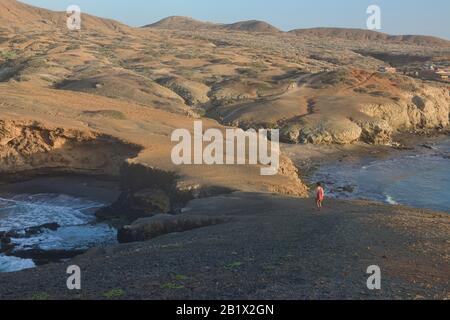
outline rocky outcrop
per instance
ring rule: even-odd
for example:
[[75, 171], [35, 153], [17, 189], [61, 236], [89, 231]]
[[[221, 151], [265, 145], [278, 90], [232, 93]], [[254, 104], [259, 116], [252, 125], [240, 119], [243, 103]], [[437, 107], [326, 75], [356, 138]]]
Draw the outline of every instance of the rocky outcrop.
[[182, 232], [203, 227], [220, 224], [226, 222], [230, 218], [220, 217], [212, 217], [188, 215], [181, 215], [177, 216], [169, 215], [156, 215], [155, 217], [140, 219], [131, 224], [120, 229], [118, 233], [118, 239], [120, 243], [138, 242], [145, 241], [167, 234]]
[[86, 252], [88, 250], [81, 250], [83, 249], [75, 250], [54, 250], [32, 249], [26, 249], [22, 250], [18, 250], [9, 255], [16, 257], [24, 259], [32, 259], [36, 265], [44, 265], [50, 263], [57, 262], [74, 258]]
[[290, 143], [317, 144], [331, 144], [329, 143], [346, 144], [356, 142], [361, 137], [362, 131], [361, 127], [349, 120], [344, 118], [337, 121], [336, 119], [316, 119], [312, 120], [304, 117], [300, 122], [285, 126], [282, 131], [282, 140]]
[[[178, 173], [153, 167], [135, 160], [141, 148], [108, 136], [89, 131], [58, 128], [53, 128], [34, 122], [3, 120], [0, 123], [0, 170], [3, 174], [2, 178], [21, 179], [38, 175], [61, 174], [73, 174], [106, 175], [120, 179], [122, 193], [117, 201], [110, 206], [99, 210], [97, 216], [103, 220], [117, 220], [122, 225], [143, 217], [148, 217], [163, 213], [177, 213], [192, 199], [223, 194], [238, 190], [241, 186], [228, 183], [204, 181], [200, 179], [184, 179]], [[307, 196], [307, 189], [300, 180], [296, 169], [290, 160], [282, 156], [280, 166], [279, 176], [272, 184], [272, 180], [262, 181], [265, 191], [300, 196]]]
[[10, 175], [27, 173], [41, 175], [52, 173], [70, 173], [118, 176], [120, 168], [125, 159], [137, 155], [140, 149], [138, 146], [128, 144], [111, 137], [90, 132], [59, 128], [48, 128], [37, 122], [6, 121], [0, 119], [0, 173]]
[[225, 194], [231, 192], [229, 189], [211, 186], [203, 186], [196, 184], [187, 184], [179, 180], [179, 178], [175, 173], [157, 169], [143, 165], [126, 162], [121, 169], [121, 187], [122, 193], [118, 200], [110, 206], [101, 209], [95, 214], [99, 219], [106, 220], [118, 220], [119, 224], [128, 223], [140, 218], [151, 217], [160, 214], [166, 214], [170, 212], [178, 212], [189, 201], [193, 199], [220, 194]]
[[[314, 102], [314, 109], [310, 114], [306, 114], [289, 121], [282, 123], [281, 134], [282, 140], [289, 143], [332, 144], [350, 144], [357, 141], [361, 141], [371, 144], [391, 144], [394, 133], [403, 132], [445, 131], [449, 128], [450, 96], [449, 87], [435, 83], [422, 82], [411, 78], [395, 75], [371, 74], [359, 71], [359, 72], [342, 71], [338, 73], [328, 73], [311, 76], [309, 88], [304, 90], [305, 96], [316, 94], [309, 100]], [[326, 81], [328, 87], [317, 87], [317, 83], [322, 84]]]
[[172, 205], [169, 193], [159, 189], [145, 189], [134, 192], [132, 191], [124, 191], [116, 202], [111, 205], [111, 206], [103, 208], [97, 211], [96, 216], [102, 220], [121, 219], [128, 222], [143, 217], [150, 217], [156, 214], [163, 213], [167, 213], [171, 211]]
[[287, 156], [281, 155], [280, 160], [280, 166], [278, 172], [281, 176], [287, 177], [289, 181], [288, 185], [276, 187], [272, 187], [271, 192], [278, 193], [298, 197], [302, 197], [306, 198], [309, 196], [309, 192], [308, 188], [302, 181], [299, 176], [299, 171], [291, 159]]
[[38, 226], [30, 227], [23, 230], [16, 230], [6, 231], [0, 232], [0, 253], [11, 254], [17, 245], [13, 243], [12, 239], [22, 239], [45, 232], [47, 230], [55, 231], [59, 229], [60, 225], [56, 223], [48, 223]]
[[159, 84], [170, 89], [184, 99], [185, 103], [190, 106], [197, 106], [209, 102], [208, 91], [209, 93], [210, 88], [204, 84], [186, 79], [175, 77], [165, 77], [167, 78], [162, 78], [157, 81]]
[[359, 139], [367, 143], [376, 144], [387, 144], [391, 141], [394, 130], [389, 124], [386, 120], [376, 119], [371, 119], [367, 120], [359, 120], [358, 124], [361, 129], [361, 134]]

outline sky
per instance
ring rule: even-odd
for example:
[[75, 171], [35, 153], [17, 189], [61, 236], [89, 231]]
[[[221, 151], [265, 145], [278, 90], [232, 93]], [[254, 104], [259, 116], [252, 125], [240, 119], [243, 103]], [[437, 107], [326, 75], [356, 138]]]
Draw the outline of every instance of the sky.
[[366, 22], [369, 15], [366, 12], [368, 5], [378, 5], [381, 9], [381, 32], [393, 34], [410, 34], [431, 35], [445, 38], [450, 40], [450, 0], [444, 0], [125, 0], [32, 0], [22, 0], [22, 2], [41, 7], [64, 12], [68, 6], [74, 4], [79, 6], [82, 12], [88, 13], [98, 16], [117, 20], [132, 26], [140, 26], [152, 23], [168, 16], [177, 15], [188, 16], [199, 20], [222, 23], [230, 23], [238, 21], [256, 19], [268, 22], [285, 31], [298, 28], [329, 27], [366, 28]]

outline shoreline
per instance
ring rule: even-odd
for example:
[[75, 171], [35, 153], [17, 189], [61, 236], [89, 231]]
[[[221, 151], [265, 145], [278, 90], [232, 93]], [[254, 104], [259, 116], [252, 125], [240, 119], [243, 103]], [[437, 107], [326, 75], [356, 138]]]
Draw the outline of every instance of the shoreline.
[[[386, 244], [388, 237], [408, 237], [409, 241], [420, 243], [419, 239], [432, 231], [432, 225], [439, 229], [440, 247], [429, 248], [438, 259], [439, 271], [433, 274], [450, 275], [443, 266], [441, 258], [446, 256], [447, 246], [442, 246], [450, 235], [450, 216], [430, 210], [418, 209], [401, 206], [393, 206], [371, 201], [329, 199], [323, 214], [316, 211], [311, 200], [272, 194], [235, 192], [230, 194], [202, 198], [189, 201], [180, 216], [189, 221], [196, 221], [197, 217], [219, 218], [222, 222], [177, 232], [167, 231], [147, 241], [93, 248], [65, 262], [55, 262], [19, 272], [0, 274], [0, 279], [10, 290], [0, 289], [0, 299], [30, 299], [30, 292], [48, 292], [49, 299], [103, 299], [102, 292], [118, 284], [119, 278], [113, 277], [100, 282], [89, 279], [100, 286], [96, 289], [89, 283], [89, 290], [76, 295], [69, 292], [61, 284], [43, 288], [39, 279], [48, 279], [49, 283], [56, 282], [48, 277], [59, 272], [61, 280], [65, 275], [64, 270], [68, 264], [79, 264], [92, 272], [106, 274], [117, 267], [127, 277], [134, 279], [132, 287], [137, 289], [136, 293], [125, 290], [130, 296], [122, 298], [155, 299], [198, 299], [200, 290], [206, 290], [210, 280], [206, 279], [180, 290], [164, 290], [164, 284], [158, 285], [162, 292], [153, 294], [146, 292], [148, 287], [138, 285], [146, 276], [146, 272], [151, 272], [154, 282], [166, 281], [170, 283], [173, 274], [189, 274], [195, 269], [195, 261], [199, 260], [201, 265], [211, 265], [210, 254], [214, 247], [205, 248], [207, 239], [220, 239], [226, 243], [231, 242], [230, 252], [248, 252], [249, 256], [258, 255], [257, 250], [261, 250], [260, 245], [253, 242], [258, 239], [270, 247], [273, 241], [281, 241], [277, 246], [288, 243], [296, 237], [295, 230], [279, 234], [265, 234], [253, 239], [248, 238], [242, 243], [235, 243], [237, 234], [228, 230], [233, 224], [241, 233], [250, 232], [259, 225], [261, 229], [267, 229], [267, 222], [274, 226], [282, 216], [284, 228], [297, 219], [304, 221], [299, 226], [301, 232], [313, 232], [318, 241], [336, 237], [334, 224], [343, 225], [351, 220], [355, 225], [350, 227], [353, 233], [370, 232], [369, 237], [378, 244], [380, 252], [385, 252], [383, 256], [393, 257], [408, 249], [404, 244]], [[41, 177], [8, 185], [0, 185], [0, 194], [7, 189], [21, 192], [28, 191], [57, 190], [79, 196], [101, 197], [114, 201], [120, 194], [117, 181], [100, 180], [94, 176], [70, 176]], [[365, 159], [393, 157], [406, 151], [384, 146], [344, 146], [305, 146], [318, 154], [332, 152], [334, 157], [323, 156], [320, 165], [332, 162], [353, 161], [365, 154]], [[399, 275], [405, 267], [395, 262], [389, 276], [394, 283], [401, 282], [404, 288], [409, 288], [399, 296], [393, 287], [381, 294], [363, 293], [364, 297], [369, 299], [392, 298], [415, 299], [414, 295], [431, 299], [449, 298], [450, 293], [440, 283], [431, 296]], [[302, 258], [302, 269], [313, 282], [326, 276], [326, 271], [320, 270], [316, 273], [314, 263], [348, 264], [352, 263], [354, 257], [350, 253], [354, 248], [341, 249], [344, 256], [336, 260], [326, 258], [319, 252], [310, 252], [318, 242], [311, 242], [306, 236], [293, 247], [308, 248], [310, 254]], [[316, 291], [309, 297], [310, 288], [297, 288], [301, 293], [284, 297], [290, 299], [314, 297], [320, 299], [357, 298], [357, 293], [364, 291], [364, 287], [354, 287], [355, 279], [351, 286], [334, 294], [330, 294], [330, 288]], [[213, 278], [220, 277], [224, 270], [228, 273], [227, 265], [250, 263], [224, 252], [217, 257], [225, 266], [213, 267], [207, 271]], [[177, 265], [167, 269], [164, 262], [176, 260], [185, 255], [178, 250], [165, 250], [164, 248], [189, 248], [191, 257], [186, 256], [187, 268]], [[410, 257], [421, 264], [420, 270], [431, 270], [435, 268], [421, 252], [416, 252]], [[408, 140], [416, 147], [423, 144], [447, 138], [439, 136]], [[235, 294], [241, 298], [276, 298], [270, 290], [265, 293], [243, 295]], [[373, 223], [373, 219], [386, 225], [392, 234], [387, 237], [386, 231], [381, 228], [366, 230], [367, 226]], [[275, 278], [266, 283], [258, 282], [260, 286], [280, 286], [292, 289], [289, 284], [279, 282]], [[415, 271], [412, 276], [413, 282], [434, 280]], [[282, 271], [285, 278], [296, 283], [291, 273], [297, 272], [294, 265], [288, 270]], [[352, 242], [353, 234], [347, 233], [338, 241], [343, 241], [342, 245]], [[211, 295], [221, 299], [227, 298], [227, 291], [220, 290]], [[361, 266], [350, 272], [357, 280], [362, 271]], [[366, 249], [361, 247], [357, 253], [358, 256], [367, 254]], [[235, 278], [228, 278], [229, 286], [236, 286]], [[153, 263], [152, 255], [160, 256], [160, 262]], [[302, 180], [307, 181], [305, 171], [300, 169]], [[245, 270], [246, 274], [253, 279], [253, 270]], [[332, 285], [347, 285], [342, 279]], [[420, 229], [418, 239], [414, 228]], [[411, 226], [408, 220], [412, 218], [415, 222]], [[142, 269], [136, 269], [135, 265], [141, 265]], [[241, 279], [245, 288], [249, 285]], [[372, 150], [367, 157], [367, 148]], [[197, 248], [199, 254], [191, 252]], [[238, 292], [242, 291], [240, 287], [235, 287]], [[67, 183], [69, 179], [76, 183]], [[353, 221], [356, 215], [359, 221]]]
[[[19, 182], [0, 185], [0, 202], [11, 202], [11, 210], [15, 210], [14, 205], [17, 196], [30, 206], [39, 205], [49, 206], [49, 210], [63, 211], [65, 213], [57, 213], [51, 218], [44, 214], [44, 219], [32, 216], [28, 213], [33, 225], [28, 222], [28, 227], [18, 228], [10, 226], [11, 229], [0, 232], [0, 256], [4, 258], [4, 270], [15, 270], [17, 262], [11, 263], [15, 259], [22, 259], [23, 268], [30, 267], [24, 262], [33, 261], [34, 268], [44, 265], [69, 260], [86, 252], [95, 244], [100, 247], [100, 243], [96, 243], [95, 237], [99, 237], [104, 231], [100, 226], [105, 223], [95, 218], [95, 212], [100, 208], [111, 204], [119, 197], [120, 193], [117, 181], [97, 177], [77, 175], [59, 175], [51, 177], [39, 177]], [[94, 219], [84, 224], [63, 223], [59, 221], [65, 221], [65, 215], [70, 215], [72, 210], [76, 211], [76, 204], [80, 201], [97, 203], [95, 207], [80, 209], [83, 214], [83, 218], [73, 215], [74, 220], [87, 219], [91, 215]], [[53, 245], [48, 248], [36, 245], [36, 241], [46, 241], [45, 233], [49, 237], [55, 237]], [[54, 204], [52, 199], [56, 196], [68, 196], [65, 202]], [[89, 240], [83, 236], [83, 232], [90, 232], [89, 228], [97, 228], [96, 235], [92, 234]], [[51, 202], [45, 203], [35, 202], [31, 199], [37, 197]], [[85, 247], [80, 243], [84, 241], [92, 241], [91, 246]], [[66, 230], [78, 228], [77, 234]], [[64, 209], [57, 209], [57, 206], [63, 206]], [[23, 219], [20, 214], [16, 219]], [[29, 243], [28, 247], [22, 243]], [[73, 238], [80, 242], [74, 242]]]
[[433, 133], [425, 135], [409, 134], [408, 133], [398, 134], [394, 140], [402, 147], [398, 147], [387, 145], [372, 145], [364, 143], [357, 143], [349, 145], [302, 145], [282, 144], [282, 150], [294, 163], [300, 173], [300, 178], [308, 187], [315, 186], [315, 181], [311, 180], [313, 175], [318, 171], [320, 167], [335, 164], [349, 164], [362, 161], [365, 163], [369, 163], [373, 161], [389, 159], [408, 154], [419, 149], [423, 151], [431, 150], [431, 147], [435, 144], [441, 142], [450, 138], [450, 133], [446, 132], [444, 133]]
[[[226, 217], [222, 223], [175, 233], [168, 233], [146, 241], [92, 249], [68, 262], [55, 263], [16, 273], [0, 274], [0, 299], [32, 299], [34, 294], [41, 292], [49, 299], [109, 299], [106, 293], [115, 288], [124, 293], [118, 299], [245, 299], [423, 299], [450, 299], [449, 285], [450, 273], [448, 267], [450, 224], [450, 216], [446, 214], [364, 201], [330, 200], [324, 210], [318, 214], [311, 200], [265, 194], [235, 193], [229, 195], [193, 200], [186, 207], [185, 219]], [[378, 264], [383, 270], [383, 291], [367, 291], [365, 273], [367, 266]], [[79, 265], [83, 276], [82, 291], [68, 291], [65, 285], [67, 265]]]

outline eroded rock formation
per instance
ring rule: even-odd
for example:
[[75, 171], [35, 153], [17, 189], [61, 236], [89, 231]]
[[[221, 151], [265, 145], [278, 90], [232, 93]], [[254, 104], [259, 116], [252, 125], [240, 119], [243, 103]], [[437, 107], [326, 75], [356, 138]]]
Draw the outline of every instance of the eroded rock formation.
[[125, 143], [112, 137], [91, 132], [60, 128], [48, 128], [37, 122], [15, 121], [0, 120], [0, 173], [9, 175], [29, 173], [40, 175], [55, 173], [67, 173], [90, 174], [112, 176], [118, 176], [120, 167], [126, 158], [136, 156], [140, 149], [138, 146]]

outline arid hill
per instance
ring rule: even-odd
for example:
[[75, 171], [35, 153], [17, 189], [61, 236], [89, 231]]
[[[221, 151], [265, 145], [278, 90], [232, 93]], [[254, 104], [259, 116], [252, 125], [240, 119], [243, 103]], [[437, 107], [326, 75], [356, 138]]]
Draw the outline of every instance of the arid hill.
[[432, 85], [403, 76], [351, 69], [341, 69], [334, 71], [299, 77], [298, 82], [283, 94], [273, 97], [260, 98], [250, 102], [244, 102], [218, 106], [210, 110], [210, 115], [227, 125], [240, 126], [244, 128], [265, 127], [282, 127], [283, 138], [286, 142], [319, 144], [328, 143], [348, 144], [358, 141], [377, 144], [390, 143], [394, 132], [406, 131], [448, 128], [450, 100], [448, 85]]
[[419, 45], [440, 46], [447, 47], [450, 45], [450, 41], [432, 36], [412, 35], [390, 35], [383, 33], [369, 30], [344, 28], [313, 28], [309, 29], [298, 29], [290, 31], [289, 33], [301, 36], [311, 36], [323, 38], [334, 38], [359, 41], [387, 41], [411, 44]]
[[242, 21], [230, 24], [219, 24], [199, 21], [189, 17], [176, 16], [172, 16], [163, 19], [155, 23], [144, 26], [143, 28], [165, 29], [170, 30], [177, 30], [192, 31], [205, 29], [210, 30], [228, 30], [252, 32], [271, 33], [277, 33], [281, 31], [273, 26], [265, 22], [256, 20]]
[[[5, 22], [4, 40], [0, 44], [0, 159], [3, 176], [32, 176], [38, 174], [75, 173], [111, 176], [124, 179], [137, 173], [140, 183], [131, 187], [134, 193], [146, 188], [171, 198], [171, 206], [184, 199], [233, 190], [269, 192], [306, 196], [307, 192], [290, 160], [283, 157], [280, 173], [273, 177], [260, 176], [260, 166], [175, 166], [171, 159], [171, 150], [174, 144], [169, 140], [173, 131], [180, 128], [193, 129], [193, 124], [202, 113], [197, 108], [209, 101], [209, 92], [214, 82], [220, 82], [216, 68], [235, 73], [234, 61], [227, 67], [221, 59], [230, 58], [245, 64], [250, 60], [237, 53], [214, 54], [212, 43], [175, 37], [169, 41], [165, 35], [154, 30], [135, 29], [124, 26], [127, 32], [107, 27], [110, 21], [83, 15], [82, 31], [69, 31], [62, 24], [67, 14], [38, 9], [15, 1], [1, 1], [4, 8], [0, 13], [0, 20]], [[213, 120], [203, 119], [204, 128], [226, 128]], [[12, 20], [13, 16], [28, 17], [26, 21]], [[47, 28], [39, 28], [42, 19]]]
[[[364, 42], [373, 41], [399, 43], [423, 46], [427, 46], [450, 47], [450, 41], [436, 37], [421, 35], [391, 35], [384, 33], [370, 30], [346, 28], [310, 28], [308, 29], [295, 29], [288, 32], [290, 34], [303, 37], [328, 38], [356, 41], [362, 41]], [[144, 26], [144, 28], [149, 28], [192, 31], [206, 29], [211, 30], [227, 30], [253, 32], [270, 33], [276, 34], [282, 31], [267, 22], [256, 20], [241, 21], [229, 24], [218, 24], [207, 22], [198, 21], [189, 17], [173, 16], [161, 20], [155, 23]]]
[[256, 20], [248, 20], [250, 21], [245, 21], [237, 22], [232, 24], [228, 24], [222, 27], [223, 29], [230, 30], [235, 30], [251, 32], [256, 32], [275, 33], [279, 33], [280, 31], [279, 29], [265, 22]]
[[[295, 143], [351, 143], [357, 141], [372, 143], [386, 142], [396, 130], [417, 130], [447, 127], [448, 121], [448, 88], [442, 84], [418, 81], [400, 76], [391, 78], [375, 72], [384, 62], [373, 57], [355, 52], [356, 41], [326, 41], [313, 37], [307, 39], [287, 33], [247, 32], [268, 30], [265, 23], [252, 21], [233, 25], [214, 25], [210, 28], [191, 30], [185, 25], [182, 30], [152, 28], [133, 28], [105, 19], [83, 15], [82, 31], [69, 31], [65, 26], [66, 13], [40, 9], [10, 0], [1, 0], [0, 20], [4, 28], [0, 36], [0, 86], [1, 132], [0, 157], [3, 173], [70, 172], [119, 175], [118, 167], [126, 166], [123, 175], [134, 174], [152, 181], [159, 175], [163, 182], [161, 186], [143, 184], [135, 188], [149, 189], [162, 188], [168, 194], [198, 196], [221, 190], [260, 191], [306, 196], [307, 192], [290, 160], [284, 157], [280, 174], [274, 177], [260, 177], [260, 167], [222, 166], [174, 166], [170, 159], [172, 131], [178, 128], [192, 129], [194, 120], [202, 118], [206, 128], [231, 126], [281, 128], [285, 141]], [[365, 50], [398, 51], [442, 58], [450, 54], [450, 49], [386, 42], [370, 46], [370, 42], [361, 43]], [[190, 19], [175, 17], [159, 23], [160, 25], [197, 24]], [[120, 150], [115, 158], [115, 142]]]
[[218, 26], [217, 24], [199, 21], [189, 17], [176, 16], [172, 16], [163, 19], [157, 22], [152, 24], [146, 25], [142, 28], [166, 29], [175, 30], [181, 30], [192, 31], [198, 29], [213, 28], [217, 28]]
[[[295, 29], [288, 32], [290, 34], [304, 37], [329, 38], [363, 42], [372, 41], [399, 43], [423, 46], [431, 46], [446, 47], [450, 46], [450, 41], [436, 37], [420, 35], [391, 35], [384, 33], [370, 30], [346, 28], [311, 28], [307, 29]], [[188, 31], [203, 30], [227, 30], [253, 32], [270, 33], [276, 34], [282, 31], [267, 22], [256, 20], [241, 21], [229, 24], [218, 24], [207, 22], [198, 21], [189, 17], [173, 16], [161, 20], [155, 23], [144, 26], [144, 28], [149, 28]]]
[[[56, 27], [66, 31], [66, 21], [67, 17], [65, 12], [55, 12], [25, 4], [15, 0], [0, 0], [0, 31], [4, 30], [16, 32], [38, 30], [48, 30]], [[114, 20], [100, 18], [82, 13], [82, 23], [84, 27], [102, 33], [110, 34], [130, 31], [131, 28]]]

